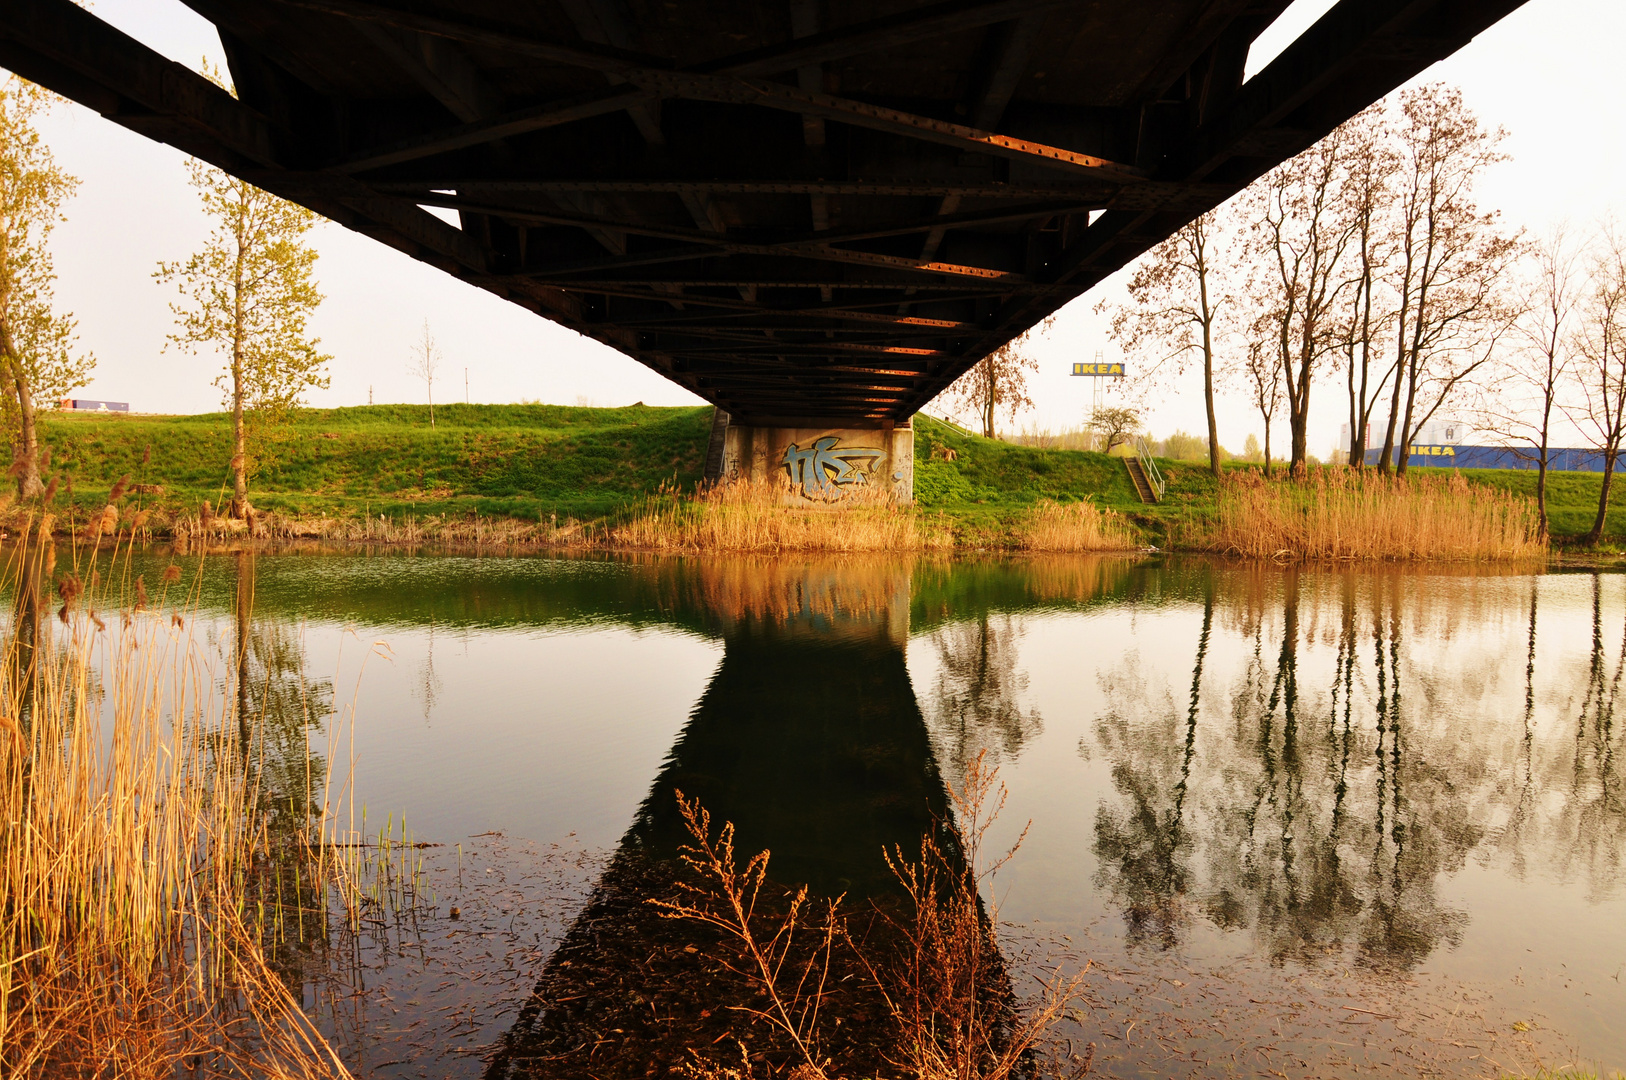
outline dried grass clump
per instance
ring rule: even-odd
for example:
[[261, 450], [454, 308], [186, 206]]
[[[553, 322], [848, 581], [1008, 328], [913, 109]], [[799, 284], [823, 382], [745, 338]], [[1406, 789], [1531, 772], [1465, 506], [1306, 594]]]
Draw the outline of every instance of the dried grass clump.
[[1090, 500], [1066, 503], [1043, 500], [1012, 530], [1018, 546], [1024, 550], [1040, 552], [1077, 552], [1130, 550], [1141, 546], [1130, 524], [1113, 511], [1100, 509]]
[[[175, 626], [173, 598], [160, 591], [146, 610], [133, 605], [128, 582], [96, 596], [99, 574], [62, 575], [62, 626], [43, 615], [57, 552], [47, 541], [12, 549], [4, 583], [14, 602], [0, 674], [0, 1039], [0, 1076], [25, 1078], [104, 1077], [167, 1080], [177, 1075], [225, 1075], [285, 1080], [350, 1076], [268, 963], [262, 943], [272, 939], [275, 913], [245, 904], [252, 882], [274, 864], [321, 883], [341, 869], [325, 857], [320, 832], [275, 835], [261, 798], [259, 761], [248, 719], [236, 715], [199, 648]], [[95, 608], [124, 615], [101, 621]]]
[[[1045, 1036], [1083, 994], [1083, 974], [1052, 973], [1025, 1005], [1017, 1000], [999, 954], [997, 902], [985, 902], [981, 894], [1022, 845], [1026, 832], [1001, 856], [984, 858], [986, 837], [1005, 802], [1006, 791], [982, 754], [968, 766], [962, 786], [949, 785], [956, 821], [942, 823], [941, 835], [923, 835], [917, 862], [896, 848], [882, 853], [906, 900], [897, 914], [880, 909], [886, 932], [856, 940], [840, 897], [811, 900], [805, 886], [789, 893], [788, 903], [771, 908], [763, 900], [770, 856], [763, 850], [738, 869], [732, 823], [724, 823], [714, 836], [710, 817], [697, 801], [676, 795], [691, 841], [681, 854], [694, 879], [677, 900], [653, 900], [666, 917], [689, 920], [719, 932], [724, 950], [713, 959], [753, 988], [754, 1000], [725, 1004], [769, 1028], [779, 1043], [787, 1074], [795, 1080], [832, 1080], [838, 1073], [829, 1053], [844, 995], [876, 994], [892, 1027], [886, 1061], [914, 1080], [1001, 1080], [1033, 1074]], [[697, 1053], [690, 1074], [702, 1080], [747, 1080], [752, 1074], [753, 1049], [742, 1039], [736, 1041], [742, 1066]], [[854, 958], [868, 985], [852, 987], [835, 955], [839, 948]], [[1094, 1044], [1061, 1068], [1076, 1080], [1091, 1071]]]
[[738, 480], [705, 488], [690, 497], [669, 486], [645, 501], [627, 522], [608, 531], [609, 546], [649, 550], [694, 552], [707, 551], [768, 552], [801, 551], [858, 552], [931, 550], [953, 547], [950, 528], [908, 506], [898, 504], [890, 490], [879, 486], [850, 488], [840, 500], [806, 506], [784, 504], [790, 488], [783, 480]]
[[1253, 558], [1365, 560], [1509, 560], [1543, 558], [1549, 547], [1532, 500], [1485, 487], [1470, 488], [1461, 475], [1386, 477], [1364, 470], [1317, 470], [1307, 479], [1264, 480], [1252, 473], [1229, 479], [1219, 490], [1211, 523], [1193, 539], [1194, 547]]

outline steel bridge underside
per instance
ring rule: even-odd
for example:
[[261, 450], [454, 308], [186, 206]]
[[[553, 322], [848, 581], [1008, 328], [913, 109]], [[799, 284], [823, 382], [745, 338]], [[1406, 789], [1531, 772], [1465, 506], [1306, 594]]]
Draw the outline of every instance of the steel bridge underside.
[[[1524, 0], [1342, 0], [1259, 73], [1243, 81], [1250, 46], [1289, 0], [530, 0], [185, 0], [219, 29], [236, 97], [67, 0], [7, 0], [0, 8], [0, 64], [153, 139], [161, 140], [629, 355], [749, 424], [811, 417], [866, 427], [904, 422], [973, 364], [1519, 6]], [[460, 228], [429, 212], [453, 211]]]

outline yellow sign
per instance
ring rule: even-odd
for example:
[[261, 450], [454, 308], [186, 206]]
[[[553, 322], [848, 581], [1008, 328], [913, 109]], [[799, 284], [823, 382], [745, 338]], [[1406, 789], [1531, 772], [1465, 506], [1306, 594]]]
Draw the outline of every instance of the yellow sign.
[[1089, 362], [1091, 363], [1073, 363], [1071, 373], [1075, 376], [1109, 376], [1121, 378], [1125, 375], [1125, 367], [1124, 363]]
[[1455, 456], [1455, 448], [1450, 445], [1414, 445], [1410, 447], [1410, 456]]

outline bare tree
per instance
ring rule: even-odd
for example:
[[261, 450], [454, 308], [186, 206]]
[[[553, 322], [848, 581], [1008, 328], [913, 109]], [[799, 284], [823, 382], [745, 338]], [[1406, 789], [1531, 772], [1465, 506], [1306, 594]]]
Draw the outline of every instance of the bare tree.
[[1537, 464], [1537, 505], [1543, 533], [1548, 529], [1546, 496], [1553, 420], [1561, 409], [1560, 394], [1569, 382], [1574, 359], [1573, 322], [1582, 299], [1583, 281], [1579, 259], [1580, 251], [1562, 223], [1529, 248], [1530, 273], [1521, 290], [1528, 303], [1526, 311], [1514, 328], [1522, 344], [1520, 360], [1502, 369], [1479, 418], [1482, 427], [1515, 446], [1515, 453]]
[[423, 323], [421, 339], [415, 343], [412, 350], [413, 358], [409, 366], [408, 372], [425, 381], [431, 428], [435, 426], [433, 399], [433, 384], [443, 356], [432, 334], [427, 318]]
[[[1112, 307], [1111, 335], [1127, 354], [1139, 353], [1150, 343], [1163, 354], [1142, 377], [1155, 377], [1171, 364], [1175, 376], [1184, 375], [1189, 359], [1201, 358], [1208, 431], [1209, 468], [1217, 478], [1221, 467], [1215, 403], [1216, 355], [1221, 317], [1231, 304], [1221, 270], [1229, 264], [1219, 212], [1209, 210], [1146, 253], [1129, 284], [1129, 303]], [[1096, 310], [1110, 310], [1105, 301]]]
[[1262, 417], [1264, 428], [1263, 459], [1265, 475], [1269, 475], [1271, 468], [1271, 430], [1274, 416], [1283, 400], [1282, 385], [1283, 354], [1273, 343], [1255, 340], [1250, 342], [1244, 368], [1255, 407]]
[[1256, 262], [1252, 289], [1258, 312], [1253, 321], [1253, 337], [1270, 342], [1277, 352], [1289, 421], [1291, 465], [1296, 469], [1306, 464], [1311, 389], [1317, 370], [1337, 345], [1335, 307], [1346, 284], [1342, 276], [1343, 255], [1355, 231], [1349, 215], [1343, 212], [1340, 183], [1351, 138], [1341, 127], [1301, 154], [1266, 174], [1246, 193], [1242, 206], [1251, 230], [1250, 242]]
[[1506, 159], [1497, 148], [1506, 132], [1483, 127], [1456, 89], [1433, 83], [1403, 93], [1397, 135], [1402, 161], [1398, 182], [1395, 293], [1396, 372], [1381, 467], [1387, 473], [1399, 438], [1398, 473], [1405, 474], [1412, 439], [1448, 399], [1465, 386], [1491, 357], [1496, 341], [1517, 316], [1506, 294], [1507, 277], [1519, 249], [1518, 238], [1501, 235], [1499, 214], [1481, 212], [1473, 198], [1473, 186], [1487, 167]]
[[1037, 358], [1031, 351], [1032, 343], [1050, 329], [1055, 317], [1051, 315], [1021, 337], [1008, 342], [981, 359], [948, 389], [952, 410], [967, 409], [976, 412], [984, 437], [996, 438], [996, 418], [1002, 412], [1013, 419], [1023, 409], [1031, 407], [1033, 403], [1027, 388], [1027, 373], [1037, 369]]
[[1390, 205], [1400, 162], [1386, 108], [1380, 103], [1363, 111], [1343, 126], [1349, 141], [1342, 204], [1353, 230], [1345, 314], [1339, 331], [1349, 404], [1350, 441], [1347, 464], [1358, 469], [1364, 467], [1371, 414], [1396, 368], [1392, 362], [1374, 378], [1372, 360], [1382, 328], [1387, 325], [1386, 291], [1383, 279], [1394, 251], [1393, 231], [1388, 228], [1385, 213]]
[[1603, 535], [1614, 473], [1626, 431], [1626, 237], [1612, 224], [1603, 233], [1590, 284], [1581, 306], [1575, 344], [1578, 355], [1576, 373], [1584, 404], [1571, 415], [1593, 435], [1592, 443], [1603, 457], [1603, 473], [1596, 518], [1583, 542], [1596, 545]]

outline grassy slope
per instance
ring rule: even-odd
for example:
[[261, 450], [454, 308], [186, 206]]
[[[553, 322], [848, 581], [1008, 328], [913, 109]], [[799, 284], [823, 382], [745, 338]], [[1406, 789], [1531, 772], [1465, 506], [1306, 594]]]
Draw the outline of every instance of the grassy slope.
[[[610, 514], [670, 481], [689, 487], [701, 477], [710, 408], [579, 408], [538, 405], [452, 405], [436, 407], [436, 427], [430, 430], [425, 406], [376, 406], [300, 412], [288, 439], [251, 487], [251, 498], [264, 509], [311, 515], [375, 513], [460, 514], [593, 518]], [[1009, 520], [1044, 498], [1068, 501], [1088, 497], [1135, 520], [1154, 542], [1167, 543], [1182, 521], [1206, 508], [1214, 484], [1200, 463], [1159, 461], [1168, 483], [1168, 499], [1156, 508], [1139, 503], [1122, 461], [1102, 454], [1023, 447], [975, 436], [923, 415], [916, 419], [916, 495], [922, 508], [949, 513], [967, 542], [997, 544]], [[158, 503], [190, 508], [224, 490], [230, 429], [226, 415], [142, 416], [52, 414], [41, 425], [54, 456], [53, 470], [72, 474], [80, 503], [93, 506], [120, 475], [166, 487]], [[1554, 535], [1580, 535], [1590, 526], [1601, 480], [1598, 474], [1555, 473], [1548, 482]], [[1465, 470], [1468, 481], [1533, 495], [1533, 471]], [[1626, 536], [1626, 492], [1623, 485], [1607, 531]], [[934, 443], [956, 450], [955, 462], [930, 460]], [[146, 446], [153, 448], [151, 464], [140, 464]]]
[[[916, 417], [916, 498], [923, 507], [951, 512], [965, 533], [988, 535], [990, 542], [1005, 521], [1045, 498], [1065, 502], [1090, 497], [1100, 506], [1128, 515], [1158, 543], [1166, 542], [1171, 529], [1205, 505], [1214, 488], [1213, 480], [1201, 465], [1163, 460], [1157, 462], [1168, 484], [1166, 501], [1154, 507], [1140, 503], [1123, 460], [1099, 453], [1067, 450], [1043, 450], [970, 435], [924, 415]], [[955, 462], [929, 459], [934, 442], [955, 450]]]
[[[436, 407], [436, 428], [429, 428], [427, 407], [378, 406], [301, 411], [288, 438], [251, 485], [251, 498], [260, 508], [302, 513], [478, 513], [538, 519], [551, 513], [586, 518], [605, 514], [670, 480], [690, 486], [700, 478], [711, 409], [631, 407], [603, 409], [537, 405], [453, 406]], [[229, 419], [224, 414], [125, 417], [50, 413], [42, 426], [57, 468], [67, 465], [80, 492], [105, 492], [120, 475], [166, 487], [161, 502], [193, 506], [222, 492], [230, 456]], [[142, 448], [152, 446], [151, 465], [141, 466]]]

